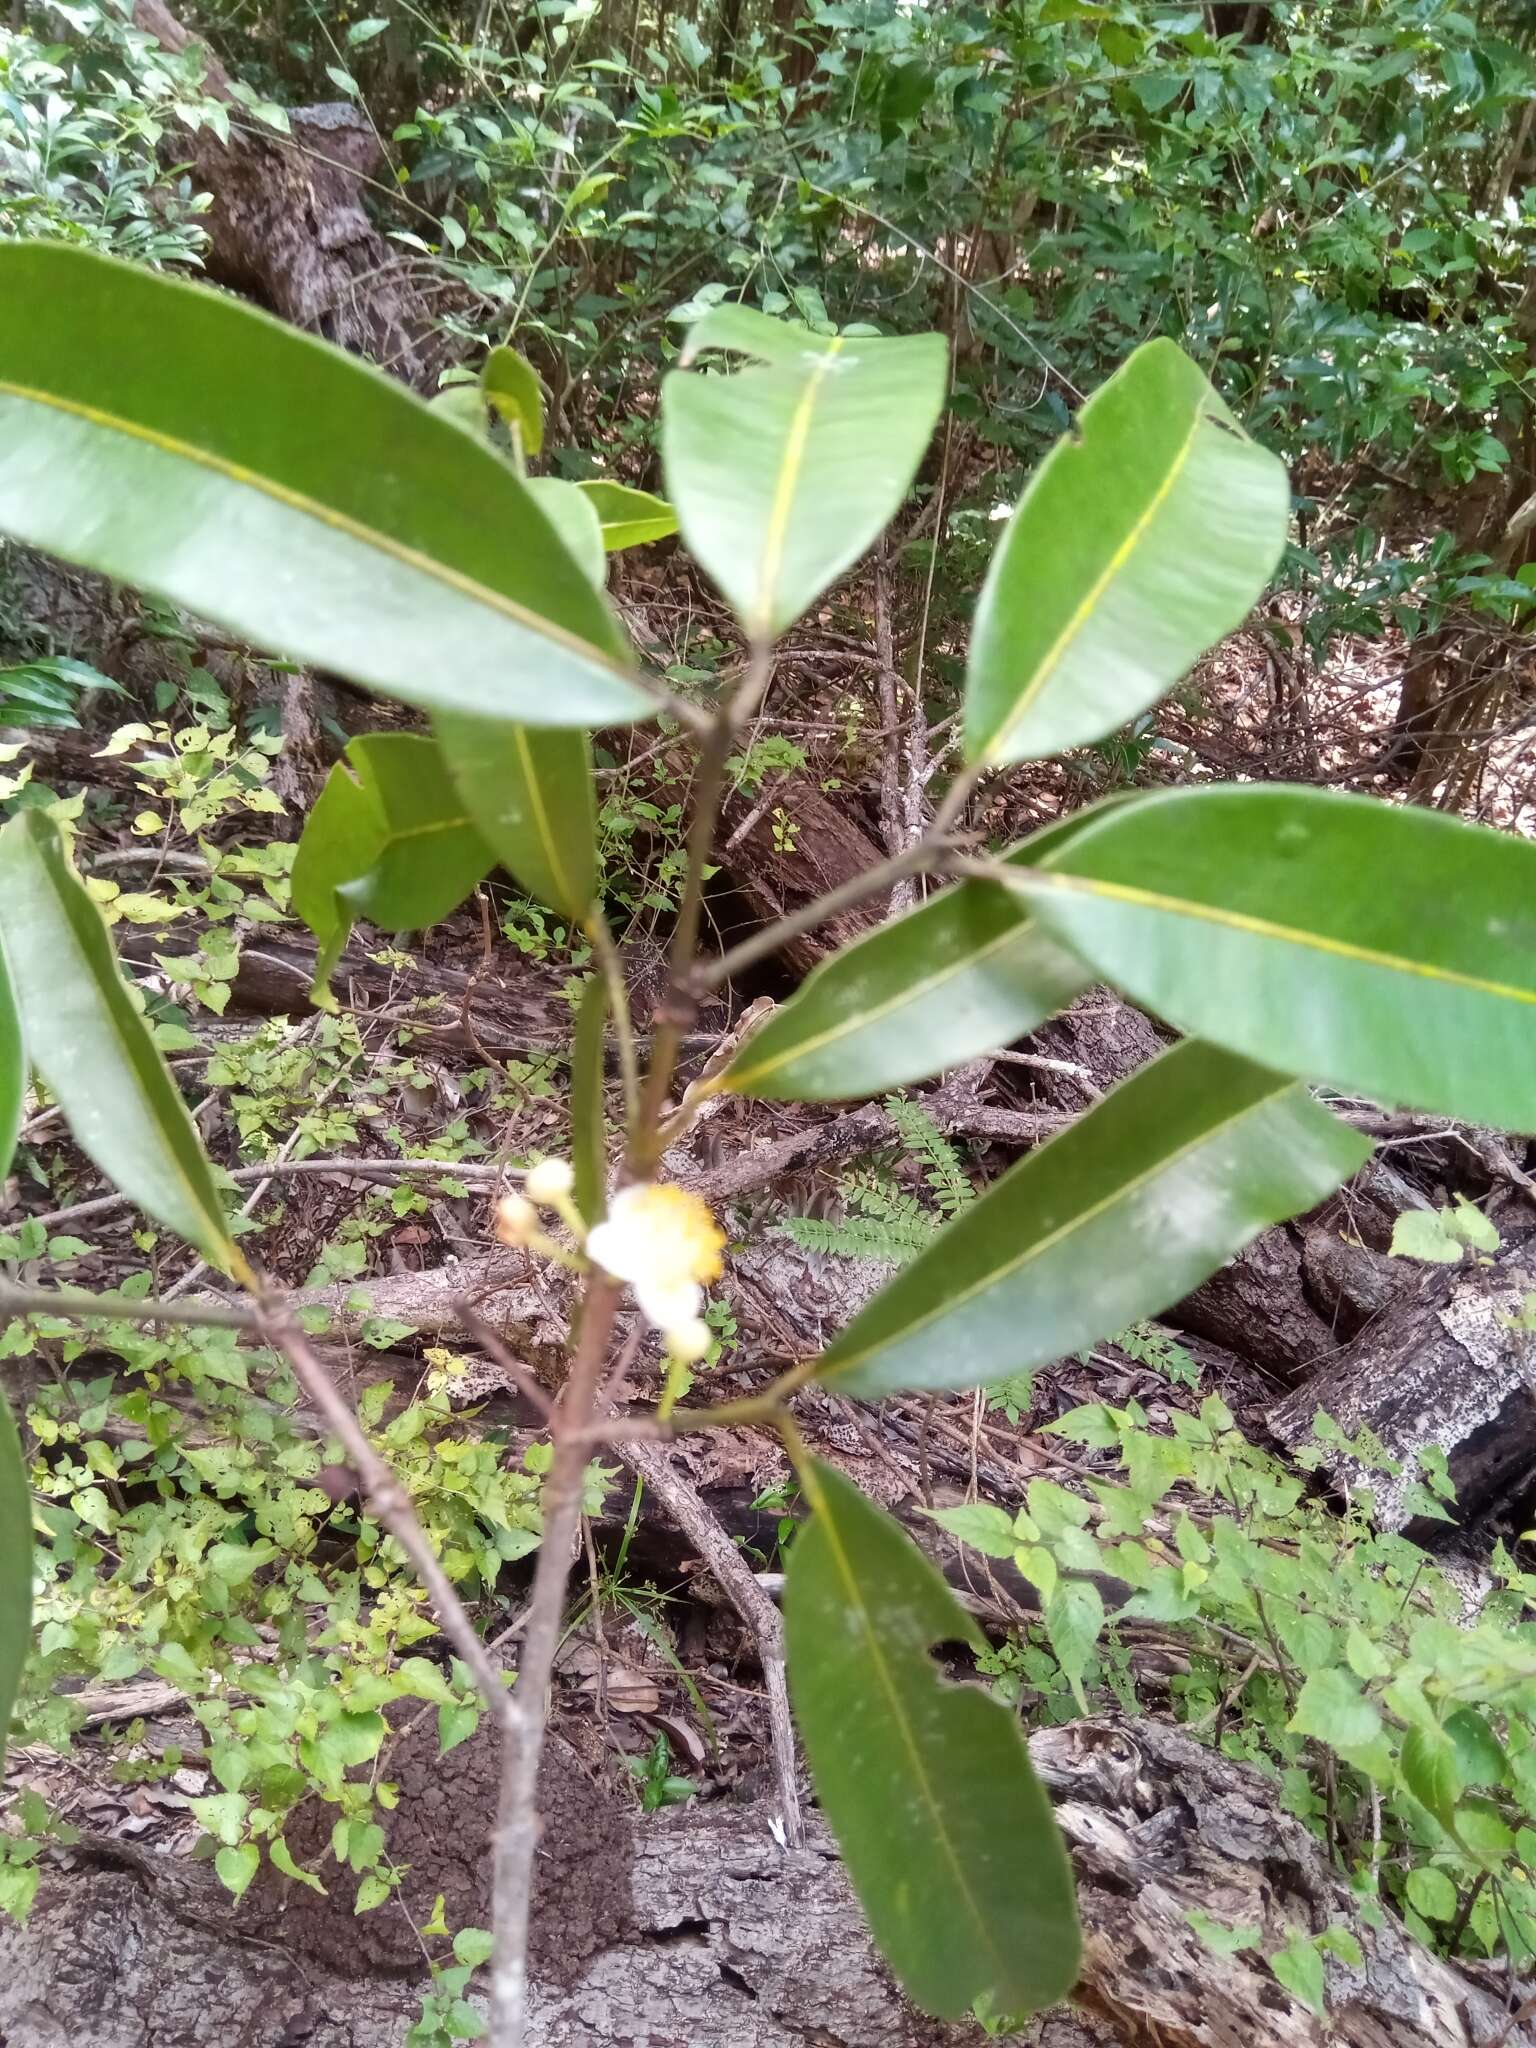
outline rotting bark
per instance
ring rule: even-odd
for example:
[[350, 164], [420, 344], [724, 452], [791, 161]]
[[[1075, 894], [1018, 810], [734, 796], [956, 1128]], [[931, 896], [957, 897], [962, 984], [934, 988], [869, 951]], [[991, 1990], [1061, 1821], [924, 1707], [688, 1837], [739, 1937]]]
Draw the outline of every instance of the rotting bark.
[[1309, 1437], [1317, 1411], [1328, 1413], [1349, 1436], [1367, 1428], [1405, 1468], [1401, 1476], [1363, 1472], [1334, 1451], [1325, 1452], [1325, 1466], [1341, 1484], [1371, 1486], [1378, 1525], [1392, 1530], [1413, 1524], [1404, 1491], [1417, 1475], [1415, 1454], [1430, 1445], [1445, 1452], [1457, 1494], [1456, 1515], [1464, 1527], [1489, 1524], [1517, 1511], [1530, 1492], [1536, 1460], [1536, 1335], [1520, 1325], [1527, 1297], [1536, 1285], [1536, 1243], [1511, 1245], [1489, 1266], [1411, 1268], [1412, 1292], [1367, 1323], [1354, 1340], [1271, 1412], [1270, 1428], [1281, 1443], [1293, 1449]]
[[[1104, 1718], [1037, 1732], [1030, 1740], [1075, 1861], [1086, 1940], [1080, 2010], [1046, 2015], [1014, 2038], [1041, 2048], [1411, 2048], [1536, 2048], [1530, 2025], [1512, 2025], [1495, 1976], [1452, 1967], [1414, 1944], [1390, 1915], [1378, 1930], [1359, 1918], [1355, 1896], [1302, 1824], [1280, 1811], [1274, 1783], [1159, 1723]], [[979, 2039], [973, 2026], [945, 2027], [913, 2013], [874, 1954], [829, 1837], [813, 1818], [805, 1850], [785, 1851], [770, 1833], [767, 1805], [703, 1802], [647, 1819], [617, 1789], [595, 1785], [556, 1747], [566, 1793], [549, 1802], [549, 1851], [560, 1882], [548, 1887], [536, 1949], [534, 2023], [543, 2048], [957, 2048]], [[340, 1884], [333, 1903], [304, 1894], [274, 1929], [270, 1895], [233, 1905], [207, 1867], [99, 1838], [47, 1868], [30, 1923], [0, 1925], [0, 2040], [9, 2048], [397, 2048], [420, 2005], [423, 1956], [397, 1908], [354, 1920]], [[461, 1752], [431, 1835], [415, 1839], [411, 1882], [424, 1897], [449, 1888], [470, 1912], [487, 1862], [471, 1853], [495, 1787], [494, 1745], [484, 1728]], [[1328, 2019], [1320, 2021], [1279, 1985], [1263, 1958], [1291, 1935], [1344, 1924], [1364, 1954], [1360, 1969], [1327, 1959]], [[1259, 1947], [1220, 1957], [1203, 1946], [1186, 1917], [1191, 1910], [1263, 1931]], [[351, 1975], [330, 1968], [320, 1950], [348, 1962]]]
[[[739, 792], [724, 806], [717, 858], [753, 914], [753, 925], [766, 925], [880, 864], [883, 849], [859, 824], [854, 808], [827, 797], [809, 775], [796, 774], [770, 786], [752, 800]], [[882, 902], [878, 896], [787, 942], [779, 958], [801, 975], [880, 920]], [[724, 932], [725, 945], [743, 934]]]
[[[374, 227], [363, 205], [363, 190], [386, 168], [383, 144], [365, 112], [345, 102], [289, 109], [290, 135], [253, 124], [236, 104], [227, 145], [206, 127], [176, 145], [189, 153], [197, 181], [210, 192], [208, 275], [295, 325], [385, 366], [418, 389], [430, 390], [446, 357], [419, 274]], [[209, 95], [231, 101], [230, 79], [214, 53], [158, 0], [134, 0], [134, 23], [171, 51], [200, 47]]]
[[1282, 1379], [1292, 1380], [1335, 1352], [1339, 1341], [1329, 1322], [1312, 1305], [1303, 1282], [1303, 1244], [1301, 1231], [1295, 1225], [1280, 1225], [1266, 1231], [1170, 1312], [1169, 1321], [1235, 1352]]
[[[359, 938], [346, 949], [332, 979], [337, 996], [366, 1022], [370, 1012], [391, 1011], [422, 1033], [426, 1046], [476, 1051], [476, 1039], [489, 1051], [520, 1055], [543, 1046], [556, 1051], [569, 1040], [569, 1006], [559, 998], [558, 977], [502, 952], [488, 971], [463, 970], [414, 957], [409, 972], [372, 958]], [[230, 1013], [302, 1017], [308, 1010], [316, 958], [314, 945], [272, 935], [263, 927], [244, 936], [237, 973], [230, 987]], [[169, 931], [123, 930], [117, 936], [122, 959], [144, 970], [193, 946], [173, 928]]]
[[[1359, 1916], [1360, 1901], [1303, 1824], [1280, 1809], [1276, 1784], [1160, 1722], [1105, 1717], [1035, 1733], [1030, 1749], [1049, 1786], [1076, 1866], [1085, 1943], [1082, 2001], [1127, 2048], [1409, 2048], [1531, 2048], [1536, 2031], [1510, 2023], [1499, 1972], [1475, 1975], [1442, 1962], [1410, 1939], [1390, 1914], [1374, 1929]], [[1264, 1960], [1297, 1931], [1314, 1935], [1333, 1925], [1349, 1928], [1363, 1953], [1360, 1968], [1326, 1958], [1327, 2014], [1320, 2019], [1280, 1985]], [[1201, 1942], [1187, 1915], [1202, 1910], [1227, 1926], [1261, 1929], [1259, 1946], [1220, 1956]]]

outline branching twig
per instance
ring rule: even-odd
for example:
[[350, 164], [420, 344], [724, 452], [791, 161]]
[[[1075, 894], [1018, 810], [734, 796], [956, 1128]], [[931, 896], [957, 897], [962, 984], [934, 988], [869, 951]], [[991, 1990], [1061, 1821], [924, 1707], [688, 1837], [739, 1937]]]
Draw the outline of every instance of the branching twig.
[[775, 1774], [786, 1844], [797, 1848], [804, 1842], [804, 1825], [796, 1776], [793, 1729], [788, 1698], [782, 1618], [772, 1601], [694, 1487], [673, 1466], [665, 1446], [633, 1440], [616, 1446], [617, 1456], [646, 1483], [679, 1528], [689, 1538], [753, 1636], [763, 1668], [768, 1698]]
[[504, 1731], [512, 1727], [511, 1705], [502, 1672], [494, 1665], [419, 1522], [402, 1483], [370, 1443], [353, 1408], [337, 1388], [325, 1364], [283, 1305], [276, 1300], [263, 1303], [255, 1321], [268, 1343], [286, 1358], [310, 1403], [337, 1438], [373, 1513], [399, 1544], [422, 1585], [438, 1621]]

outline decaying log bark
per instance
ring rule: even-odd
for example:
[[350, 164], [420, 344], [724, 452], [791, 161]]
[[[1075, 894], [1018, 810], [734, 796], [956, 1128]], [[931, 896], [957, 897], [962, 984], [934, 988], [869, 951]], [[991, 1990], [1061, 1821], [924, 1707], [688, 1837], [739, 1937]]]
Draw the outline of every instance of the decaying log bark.
[[[1087, 1953], [1079, 1997], [1126, 2048], [1488, 2048], [1530, 2048], [1533, 2028], [1513, 2025], [1490, 1972], [1485, 1981], [1442, 1962], [1410, 1939], [1390, 1915], [1377, 1930], [1360, 1919], [1356, 1897], [1303, 1824], [1280, 1810], [1274, 1783], [1161, 1723], [1108, 1717], [1034, 1733], [1030, 1750], [1049, 1787], [1076, 1866]], [[1348, 1927], [1363, 1953], [1360, 1968], [1326, 1959], [1327, 2015], [1318, 2018], [1277, 1981], [1263, 1958], [1283, 1946], [1293, 1931], [1314, 1935], [1331, 1926]], [[1258, 1945], [1223, 1957], [1205, 1946], [1187, 1918], [1196, 1909], [1229, 1926], [1259, 1929]]]
[[1301, 1232], [1295, 1225], [1279, 1225], [1265, 1232], [1169, 1313], [1171, 1322], [1224, 1346], [1284, 1380], [1306, 1371], [1337, 1349], [1338, 1340], [1329, 1323], [1312, 1306], [1303, 1283]]
[[[1044, 2016], [1013, 2038], [1043, 2048], [1536, 2048], [1532, 2027], [1513, 2024], [1494, 1981], [1442, 1963], [1411, 1941], [1392, 1918], [1373, 1930], [1312, 1836], [1279, 1808], [1273, 1783], [1161, 1724], [1105, 1718], [1035, 1733], [1030, 1748], [1051, 1791], [1076, 1866], [1086, 1951], [1077, 2009]], [[550, 1885], [542, 1906], [533, 2036], [549, 2048], [971, 2048], [977, 2030], [925, 2021], [902, 2001], [872, 1950], [830, 1840], [815, 1820], [804, 1851], [782, 1850], [767, 1825], [767, 1807], [720, 1800], [643, 1818], [626, 1795], [593, 1783], [578, 1773], [549, 1810]], [[0, 2041], [12, 2048], [395, 2048], [419, 2007], [422, 1953], [397, 1909], [354, 1919], [341, 1882], [332, 1901], [303, 1893], [275, 1919], [269, 1892], [232, 1905], [206, 1866], [101, 1840], [48, 1869], [28, 1926], [0, 1925]], [[488, 1829], [494, 1784], [494, 1742], [485, 1728], [467, 1744], [435, 1813], [440, 1837], [413, 1839], [418, 1891], [453, 1890], [456, 1909], [484, 1913], [463, 1882]], [[1340, 1925], [1352, 1930], [1364, 1956], [1360, 1968], [1327, 1959], [1328, 2017], [1317, 2018], [1277, 1981], [1264, 1959], [1291, 1936]], [[1259, 1945], [1225, 1957], [1206, 1949], [1186, 1917], [1193, 1910], [1260, 1931]]]
[[[289, 110], [289, 136], [253, 124], [238, 106], [227, 145], [206, 127], [176, 146], [188, 149], [198, 181], [210, 191], [208, 275], [298, 326], [372, 359], [420, 390], [433, 390], [445, 353], [414, 271], [372, 225], [361, 199], [367, 184], [386, 168], [378, 133], [361, 110], [344, 101]], [[159, 0], [134, 0], [134, 23], [173, 52], [200, 43]], [[207, 88], [214, 97], [230, 99], [230, 79], [215, 55], [202, 44]]]
[[[880, 864], [884, 851], [860, 825], [850, 806], [827, 797], [809, 775], [794, 775], [775, 787], [768, 800], [749, 800], [739, 793], [726, 804], [719, 842], [721, 864], [753, 912], [753, 927], [772, 921]], [[786, 944], [780, 958], [801, 975], [876, 922], [883, 911], [877, 896]], [[726, 942], [743, 934], [725, 933]]]
[[[536, 1048], [558, 1049], [569, 1042], [569, 1006], [559, 995], [557, 978], [501, 948], [485, 973], [468, 972], [415, 957], [408, 972], [370, 958], [361, 940], [354, 939], [339, 962], [332, 984], [340, 1001], [364, 1014], [390, 1009], [422, 1035], [426, 1045], [521, 1056]], [[312, 1012], [309, 996], [315, 965], [314, 944], [272, 935], [264, 928], [249, 931], [242, 942], [238, 971], [231, 985], [230, 1012], [299, 1018]], [[191, 948], [192, 939], [171, 930], [121, 929], [116, 937], [122, 959], [143, 969]]]
[[[1491, 1267], [1415, 1268], [1399, 1261], [1407, 1274], [1419, 1276], [1409, 1297], [1389, 1306], [1329, 1363], [1273, 1410], [1269, 1426], [1282, 1443], [1293, 1448], [1309, 1437], [1317, 1410], [1326, 1411], [1350, 1436], [1368, 1428], [1406, 1468], [1399, 1478], [1362, 1472], [1347, 1459], [1328, 1453], [1328, 1467], [1340, 1482], [1372, 1487], [1378, 1525], [1396, 1530], [1410, 1521], [1403, 1494], [1415, 1476], [1414, 1453], [1428, 1445], [1446, 1452], [1463, 1524], [1484, 1523], [1517, 1506], [1530, 1493], [1536, 1461], [1536, 1335], [1519, 1325], [1528, 1295], [1536, 1285], [1536, 1246], [1509, 1249]], [[1366, 1278], [1380, 1279], [1373, 1263]]]
[[1151, 1019], [1105, 987], [1095, 987], [1084, 994], [1063, 1013], [1048, 1022], [1028, 1040], [1031, 1052], [1062, 1063], [1061, 1069], [1043, 1065], [1032, 1075], [1032, 1090], [1039, 1100], [1080, 1115], [1098, 1096], [1158, 1055], [1167, 1043]]

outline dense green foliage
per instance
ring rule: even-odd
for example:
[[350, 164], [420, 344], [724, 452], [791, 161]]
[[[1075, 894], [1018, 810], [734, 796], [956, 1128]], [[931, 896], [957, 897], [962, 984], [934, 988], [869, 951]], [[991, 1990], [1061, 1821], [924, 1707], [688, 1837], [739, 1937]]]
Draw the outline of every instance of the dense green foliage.
[[[1530, 1645], [1521, 1625], [1532, 1581], [1501, 1545], [1493, 1561], [1496, 1582], [1475, 1624], [1465, 1622], [1463, 1590], [1420, 1546], [1372, 1527], [1373, 1486], [1385, 1479], [1405, 1484], [1416, 1515], [1447, 1524], [1455, 1505], [1442, 1454], [1430, 1450], [1411, 1474], [1366, 1436], [1350, 1442], [1322, 1415], [1306, 1465], [1320, 1463], [1323, 1445], [1347, 1449], [1359, 1478], [1343, 1515], [1307, 1495], [1305, 1478], [1246, 1442], [1220, 1399], [1206, 1399], [1197, 1414], [1177, 1413], [1171, 1435], [1152, 1430], [1141, 1404], [1078, 1407], [1050, 1428], [1097, 1459], [1098, 1473], [1071, 1488], [1037, 1479], [1014, 1515], [990, 1504], [932, 1511], [941, 1526], [982, 1555], [1009, 1559], [1041, 1591], [1042, 1623], [990, 1659], [996, 1690], [1054, 1719], [1069, 1719], [1092, 1699], [1138, 1713], [1137, 1624], [1165, 1627], [1191, 1654], [1170, 1683], [1175, 1714], [1283, 1782], [1285, 1807], [1315, 1826], [1361, 1883], [1394, 1901], [1424, 1940], [1508, 1954], [1524, 1967], [1536, 1956], [1536, 1891], [1528, 1868], [1536, 1836], [1536, 1750]], [[1258, 1930], [1202, 1926], [1212, 1944], [1258, 1939]], [[1308, 1988], [1307, 2003], [1323, 2010], [1321, 1971]]]
[[991, 512], [1061, 427], [1070, 404], [1150, 334], [1168, 334], [1216, 372], [1239, 418], [1288, 460], [1314, 516], [1286, 574], [1307, 583], [1313, 629], [1437, 626], [1448, 607], [1504, 614], [1521, 599], [1456, 537], [1438, 558], [1401, 545], [1402, 511], [1507, 464], [1526, 412], [1531, 323], [1523, 298], [1536, 223], [1522, 175], [1520, 113], [1536, 64], [1523, 9], [1466, 11], [1449, 0], [1281, 0], [1267, 8], [1097, 7], [1066, 0], [908, 7], [895, 0], [696, 6], [655, 17], [631, 0], [540, 7], [511, 39], [451, 8], [344, 22], [319, 4], [288, 11], [276, 36], [238, 12], [197, 15], [236, 75], [233, 107], [200, 87], [198, 51], [167, 58], [109, 8], [84, 7], [0, 34], [0, 233], [67, 235], [158, 260], [198, 261], [197, 184], [161, 138], [284, 123], [283, 106], [344, 96], [366, 106], [387, 146], [378, 204], [395, 236], [465, 288], [455, 330], [511, 339], [550, 373], [559, 417], [610, 461], [653, 430], [631, 402], [670, 354], [669, 314], [733, 299], [832, 328], [865, 321], [902, 334], [939, 326], [952, 339], [954, 399], [945, 476], [948, 590], [973, 588]]

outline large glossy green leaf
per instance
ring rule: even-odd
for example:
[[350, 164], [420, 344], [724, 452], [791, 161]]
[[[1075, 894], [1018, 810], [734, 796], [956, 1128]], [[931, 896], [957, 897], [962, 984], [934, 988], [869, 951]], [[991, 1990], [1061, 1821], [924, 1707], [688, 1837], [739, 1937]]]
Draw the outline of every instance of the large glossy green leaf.
[[1091, 399], [1033, 479], [1001, 540], [978, 603], [971, 640], [965, 708], [966, 757], [995, 764], [1045, 757], [1104, 736], [1158, 700], [1206, 648], [1240, 624], [1265, 588], [1285, 543], [1290, 497], [1282, 463], [1248, 439], [1200, 369], [1169, 340], [1146, 343]]
[[1038, 917], [1117, 986], [1175, 1023], [1286, 1071], [1393, 1102], [1524, 1131], [1536, 1130], [1536, 846], [1519, 837], [1369, 798], [1280, 786], [1229, 786], [1148, 797], [1102, 819], [1034, 872], [1019, 872]]
[[26, 1465], [9, 1400], [0, 1393], [0, 1760], [4, 1753], [14, 1703], [31, 1642], [32, 1602], [32, 1510]]
[[963, 1388], [1038, 1367], [1110, 1335], [1182, 1298], [1265, 1227], [1319, 1203], [1364, 1163], [1371, 1146], [1312, 1100], [1304, 1088], [1212, 1045], [1186, 1040], [1122, 1083], [1075, 1124], [1013, 1167], [872, 1300], [822, 1356], [816, 1377], [841, 1391], [873, 1397], [911, 1388]]
[[407, 702], [495, 718], [538, 716], [542, 724], [582, 724], [644, 716], [650, 703], [631, 677], [619, 627], [508, 463], [378, 371], [204, 286], [180, 283], [76, 249], [25, 241], [0, 247], [0, 530], [172, 599], [261, 645], [327, 666]]
[[831, 1824], [876, 1940], [909, 1996], [931, 2015], [960, 2020], [984, 1996], [994, 2011], [1024, 2014], [1063, 1999], [1076, 1979], [1080, 1958], [1072, 1875], [1045, 1793], [1034, 1775], [1017, 1717], [979, 1689], [947, 1683], [928, 1654], [936, 1644], [982, 1640], [938, 1574], [894, 1523], [830, 1466], [806, 1459], [799, 1472], [812, 1515], [790, 1549], [784, 1600], [790, 1691], [819, 1801]]
[[0, 1185], [8, 1173], [20, 1125], [25, 1091], [26, 1068], [20, 1021], [10, 987], [3, 953], [0, 949]]
[[598, 516], [604, 546], [610, 553], [668, 537], [677, 531], [677, 514], [667, 501], [648, 492], [604, 479], [581, 480], [576, 486], [588, 499]]
[[590, 745], [586, 735], [565, 729], [504, 725], [496, 728], [479, 721], [443, 717], [433, 722], [449, 775], [484, 842], [529, 895], [579, 923], [589, 915], [597, 885], [597, 813]]
[[361, 916], [389, 931], [410, 931], [433, 924], [457, 907], [494, 864], [495, 855], [473, 824], [468, 804], [450, 780], [438, 744], [422, 735], [380, 732], [352, 739], [345, 761], [336, 763], [306, 823], [292, 871], [292, 905], [318, 939], [317, 991], [327, 982], [354, 920]]
[[[790, 1100], [823, 1100], [870, 1095], [933, 1075], [1025, 1035], [1077, 996], [1094, 976], [996, 884], [966, 881], [854, 941], [815, 969], [801, 990], [747, 1040], [721, 1079], [721, 1085], [743, 1095]], [[1006, 856], [1009, 861], [1039, 861], [1101, 813], [1097, 805], [1032, 835]]]
[[894, 339], [820, 335], [723, 303], [692, 324], [685, 344], [685, 364], [707, 350], [727, 350], [753, 359], [729, 375], [678, 370], [663, 385], [662, 453], [667, 489], [689, 550], [720, 588], [749, 636], [763, 641], [784, 630], [872, 544], [911, 485], [944, 399], [947, 351], [938, 334]]
[[232, 1243], [211, 1171], [191, 1117], [123, 980], [102, 915], [71, 867], [55, 824], [40, 811], [28, 808], [0, 829], [0, 937], [31, 1063], [56, 1098], [80, 1147], [131, 1201], [192, 1244], [210, 1264], [243, 1275], [245, 1265]]

